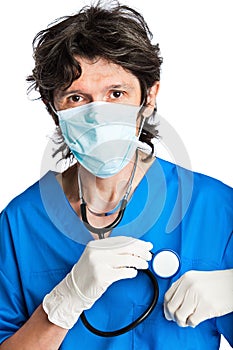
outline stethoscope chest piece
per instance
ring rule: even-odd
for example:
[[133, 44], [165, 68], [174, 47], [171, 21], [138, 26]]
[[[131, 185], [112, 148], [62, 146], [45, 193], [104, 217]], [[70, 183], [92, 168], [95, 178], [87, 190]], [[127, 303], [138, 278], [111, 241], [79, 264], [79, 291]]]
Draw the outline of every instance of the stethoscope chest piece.
[[175, 251], [168, 249], [163, 249], [155, 253], [153, 256], [152, 263], [152, 268], [154, 272], [158, 277], [163, 278], [170, 278], [176, 275], [180, 269], [180, 259], [178, 255]]

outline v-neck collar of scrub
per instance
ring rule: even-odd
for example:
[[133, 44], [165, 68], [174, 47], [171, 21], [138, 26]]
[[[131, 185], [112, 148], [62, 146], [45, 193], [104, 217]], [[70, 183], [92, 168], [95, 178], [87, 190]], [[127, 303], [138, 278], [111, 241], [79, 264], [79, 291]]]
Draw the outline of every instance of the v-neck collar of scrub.
[[[118, 235], [132, 236], [138, 238], [145, 234], [149, 226], [144, 224], [146, 220], [151, 226], [151, 223], [147, 219], [151, 211], [150, 206], [154, 200], [155, 189], [159, 183], [164, 187], [165, 183], [164, 172], [157, 157], [154, 162], [148, 170], [136, 188], [127, 205], [124, 216], [118, 227], [112, 230], [111, 236], [120, 236]], [[42, 201], [46, 212], [52, 222], [62, 234], [79, 243], [86, 245], [93, 237], [84, 225], [70, 204], [56, 177], [56, 173], [50, 170], [40, 181], [40, 189]], [[158, 208], [158, 214], [155, 209], [153, 213], [153, 218], [159, 214], [164, 204], [164, 198], [161, 198]], [[145, 220], [144, 216], [145, 212], [147, 215]]]

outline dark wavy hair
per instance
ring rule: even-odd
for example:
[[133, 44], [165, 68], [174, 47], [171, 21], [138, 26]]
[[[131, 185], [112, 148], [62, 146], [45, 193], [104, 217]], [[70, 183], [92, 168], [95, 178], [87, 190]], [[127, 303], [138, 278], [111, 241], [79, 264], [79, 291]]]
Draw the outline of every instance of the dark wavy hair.
[[[75, 57], [77, 56], [91, 60], [101, 57], [118, 65], [129, 71], [138, 78], [141, 88], [141, 98], [142, 102], [145, 100], [148, 88], [152, 87], [155, 82], [160, 80], [160, 69], [162, 61], [158, 44], [154, 45], [151, 43], [153, 37], [142, 15], [135, 10], [116, 1], [98, 1], [96, 5], [86, 6], [81, 9], [78, 13], [58, 19], [47, 28], [39, 32], [35, 37], [33, 41], [33, 48], [35, 64], [32, 74], [27, 77], [27, 81], [31, 83], [29, 91], [34, 89], [40, 93], [40, 96], [46, 105], [49, 112], [53, 117], [56, 125], [59, 125], [58, 118], [51, 108], [50, 103], [53, 103], [54, 90], [58, 89], [66, 89], [71, 85], [73, 81], [79, 78], [82, 73], [81, 67]], [[144, 124], [143, 131], [141, 135], [141, 141], [150, 144], [150, 140], [158, 134], [156, 127], [149, 124]]]

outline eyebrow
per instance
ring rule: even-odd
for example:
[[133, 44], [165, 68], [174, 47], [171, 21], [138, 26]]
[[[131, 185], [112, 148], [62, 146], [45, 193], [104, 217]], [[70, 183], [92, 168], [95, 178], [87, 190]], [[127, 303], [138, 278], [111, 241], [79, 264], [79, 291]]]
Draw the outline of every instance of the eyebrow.
[[[90, 94], [85, 92], [79, 89], [76, 89], [72, 90], [60, 90], [58, 93], [59, 97], [64, 97], [71, 94], [82, 94], [89, 97], [92, 95]], [[121, 89], [132, 90], [132, 87], [130, 85], [126, 84], [115, 84], [107, 86], [103, 89], [106, 90], [117, 89]]]

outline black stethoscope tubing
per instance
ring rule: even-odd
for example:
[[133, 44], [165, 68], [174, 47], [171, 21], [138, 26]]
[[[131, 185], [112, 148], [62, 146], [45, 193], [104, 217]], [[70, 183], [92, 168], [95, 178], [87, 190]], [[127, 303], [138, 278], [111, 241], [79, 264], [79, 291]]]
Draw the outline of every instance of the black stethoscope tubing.
[[110, 224], [104, 227], [98, 228], [95, 227], [91, 225], [88, 221], [86, 213], [86, 209], [87, 205], [83, 197], [81, 179], [78, 171], [78, 175], [79, 195], [81, 201], [80, 208], [82, 220], [87, 229], [93, 233], [98, 234], [100, 240], [106, 238], [104, 237], [105, 233], [109, 232], [110, 231], [118, 225], [122, 219], [127, 205], [129, 195], [131, 190], [132, 184], [136, 170], [138, 158], [138, 153], [136, 150], [136, 155], [133, 169], [131, 174], [126, 192], [121, 201], [119, 212], [115, 220]]
[[80, 206], [82, 220], [87, 229], [96, 234], [98, 234], [99, 238], [102, 239], [103, 239], [105, 234], [114, 228], [119, 224], [123, 217], [124, 213], [127, 203], [127, 199], [124, 198], [122, 201], [119, 212], [116, 219], [110, 224], [104, 227], [99, 228], [93, 227], [93, 226], [89, 224], [86, 214], [86, 203], [84, 202], [81, 203]]
[[130, 331], [131, 330], [137, 326], [147, 318], [151, 313], [157, 304], [159, 293], [158, 283], [156, 278], [152, 272], [148, 269], [146, 270], [138, 270], [141, 272], [147, 275], [150, 279], [152, 283], [154, 292], [151, 302], [147, 309], [135, 320], [131, 323], [126, 326], [116, 330], [110, 331], [106, 331], [100, 330], [91, 325], [87, 319], [84, 310], [80, 316], [80, 318], [86, 328], [90, 331], [96, 335], [104, 337], [111, 337], [118, 336]]
[[[84, 310], [80, 316], [80, 318], [86, 328], [93, 333], [99, 336], [106, 337], [112, 337], [120, 335], [125, 333], [131, 330], [137, 326], [147, 318], [151, 313], [155, 307], [157, 303], [159, 293], [159, 289], [157, 280], [154, 274], [148, 269], [146, 270], [138, 270], [147, 275], [150, 279], [152, 283], [154, 292], [153, 297], [150, 304], [144, 312], [135, 320], [126, 326], [122, 328], [112, 331], [103, 331], [98, 329], [91, 325], [87, 319]], [[83, 197], [80, 177], [78, 175], [79, 187], [79, 194], [81, 202], [80, 207], [81, 214], [82, 220], [87, 229], [92, 232], [99, 235], [99, 239], [103, 239], [105, 234], [114, 228], [119, 224], [123, 217], [131, 187], [135, 172], [137, 163], [138, 156], [138, 152], [136, 152], [136, 157], [134, 166], [129, 182], [128, 187], [124, 196], [121, 203], [119, 212], [117, 217], [111, 224], [104, 227], [98, 228], [92, 226], [88, 221], [86, 213], [86, 209], [87, 205]]]

